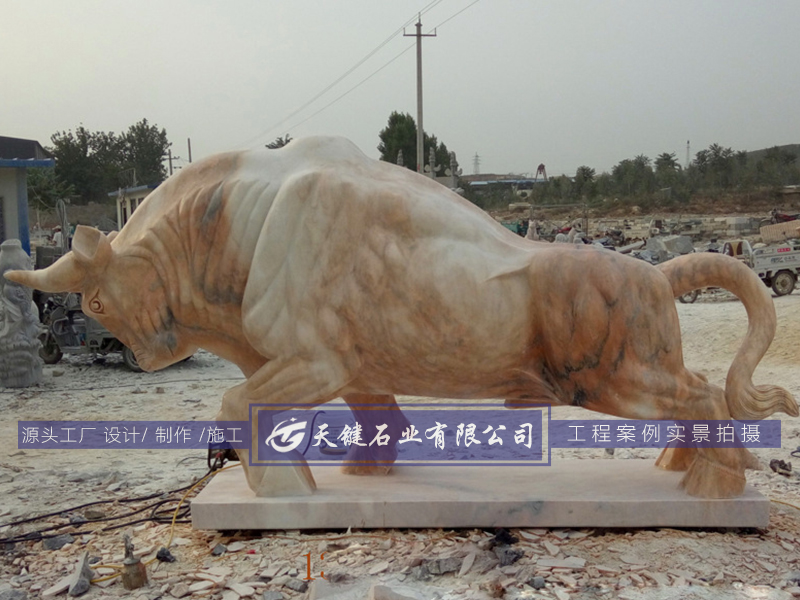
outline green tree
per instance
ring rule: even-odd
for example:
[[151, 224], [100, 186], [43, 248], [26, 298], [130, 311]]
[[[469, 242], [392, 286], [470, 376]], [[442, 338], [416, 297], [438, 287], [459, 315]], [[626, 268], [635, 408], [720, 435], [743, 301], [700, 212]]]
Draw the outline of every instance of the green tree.
[[597, 176], [595, 182], [595, 188], [596, 192], [599, 196], [606, 197], [614, 195], [616, 192], [616, 187], [612, 176], [608, 173], [604, 172]]
[[51, 136], [52, 146], [48, 149], [56, 159], [55, 176], [73, 187], [78, 198], [86, 202], [97, 198], [102, 192], [103, 184], [101, 175], [98, 171], [93, 156], [93, 135], [81, 125], [75, 131], [57, 132]]
[[734, 151], [730, 148], [726, 148], [715, 143], [710, 145], [708, 149], [702, 150], [696, 154], [694, 164], [702, 176], [704, 187], [713, 188], [727, 188], [733, 186], [736, 180], [739, 162]]
[[655, 160], [656, 172], [661, 171], [679, 171], [680, 167], [675, 152], [671, 153], [661, 153]]
[[56, 160], [55, 177], [66, 185], [73, 186], [76, 202], [106, 201], [108, 192], [131, 183], [129, 179], [122, 181], [120, 176], [122, 172], [135, 170], [137, 184], [159, 184], [166, 176], [166, 170], [163, 164], [164, 157], [170, 146], [165, 130], [149, 124], [146, 118], [129, 128], [124, 134], [118, 135], [112, 132], [91, 132], [81, 125], [74, 131], [58, 132], [51, 136], [52, 145], [49, 149]]
[[585, 196], [592, 197], [595, 192], [595, 187], [594, 185], [596, 173], [595, 169], [584, 165], [579, 167], [576, 171], [573, 188], [577, 197]]
[[51, 209], [55, 207], [57, 200], [61, 199], [66, 200], [73, 198], [76, 195], [74, 186], [65, 182], [56, 175], [55, 169], [47, 168], [35, 168], [27, 170], [27, 187], [29, 203], [36, 208], [45, 209]]
[[573, 193], [574, 183], [567, 175], [562, 175], [557, 177], [551, 177], [548, 182], [548, 186], [552, 194], [552, 198], [558, 202], [563, 203], [569, 199]]
[[[402, 151], [404, 165], [411, 170], [416, 170], [417, 161], [416, 142], [417, 129], [415, 121], [412, 115], [399, 113], [395, 111], [389, 117], [387, 126], [379, 134], [380, 142], [377, 148], [381, 154], [379, 159], [393, 163], [397, 163], [398, 152]], [[438, 141], [437, 136], [424, 133], [424, 157], [423, 164], [428, 164], [430, 149], [434, 147], [436, 165], [442, 168], [439, 174], [443, 174], [445, 168], [449, 167], [449, 152], [445, 144]]]
[[766, 151], [763, 158], [756, 163], [755, 168], [755, 175], [757, 182], [766, 185], [784, 185], [798, 183], [799, 172], [796, 165], [797, 157], [795, 154], [775, 146]]
[[626, 196], [649, 193], [653, 191], [655, 186], [655, 176], [651, 166], [649, 157], [643, 155], [639, 155], [632, 159], [625, 159], [612, 168], [612, 177], [620, 194]]
[[[167, 177], [167, 171], [163, 161], [171, 145], [164, 128], [159, 129], [156, 125], [150, 125], [146, 118], [130, 127], [123, 137], [121, 145], [122, 151], [122, 169], [118, 169], [117, 173], [124, 169], [135, 169], [137, 181], [141, 184], [158, 184]], [[107, 161], [112, 162], [113, 158], [109, 156]]]
[[675, 153], [661, 153], [655, 160], [655, 177], [657, 186], [661, 188], [672, 187], [679, 183], [681, 176], [681, 168]]
[[291, 136], [287, 133], [284, 137], [279, 136], [272, 142], [266, 144], [266, 148], [271, 149], [278, 149], [283, 147], [287, 145], [292, 140]]

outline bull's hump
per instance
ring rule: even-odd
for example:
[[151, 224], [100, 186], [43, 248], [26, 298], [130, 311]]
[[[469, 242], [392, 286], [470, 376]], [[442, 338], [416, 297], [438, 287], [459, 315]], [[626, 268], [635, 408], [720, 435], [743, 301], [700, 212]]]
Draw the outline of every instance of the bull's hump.
[[289, 177], [301, 172], [320, 171], [330, 167], [338, 169], [345, 164], [366, 166], [372, 162], [361, 150], [346, 138], [318, 136], [298, 139], [279, 149], [258, 149], [245, 152], [238, 163], [236, 177], [243, 180], [267, 179], [274, 183], [282, 182]]

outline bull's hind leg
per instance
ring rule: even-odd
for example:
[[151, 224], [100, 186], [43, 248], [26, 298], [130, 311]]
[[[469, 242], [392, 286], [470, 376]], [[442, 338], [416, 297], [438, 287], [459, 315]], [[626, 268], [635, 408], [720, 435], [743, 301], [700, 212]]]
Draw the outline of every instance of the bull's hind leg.
[[[610, 380], [606, 390], [616, 391], [588, 408], [626, 418], [643, 419], [659, 419], [681, 421], [727, 421], [731, 418], [723, 390], [709, 383], [683, 367], [669, 368], [670, 364], [644, 366], [640, 363], [631, 363], [619, 377]], [[744, 469], [751, 465], [750, 455], [745, 449], [716, 447], [706, 448], [695, 447], [687, 448], [670, 447], [663, 452], [656, 463], [660, 468], [687, 471], [679, 484], [689, 495], [706, 498], [729, 498], [742, 495], [745, 485]], [[716, 430], [711, 426], [709, 439], [716, 440]], [[691, 443], [691, 432], [687, 427], [685, 438]]]
[[687, 471], [696, 457], [696, 449], [683, 447], [667, 446], [661, 453], [656, 461], [656, 466], [665, 470], [674, 471]]
[[[743, 448], [710, 447], [712, 448], [695, 448], [694, 457], [679, 485], [690, 495], [705, 498], [733, 498], [742, 494], [746, 485], [745, 470], [750, 465], [750, 454]], [[692, 386], [689, 399], [676, 410], [682, 412], [670, 417], [681, 419], [727, 421], [731, 418], [723, 390], [702, 380], [691, 374], [690, 379]], [[676, 458], [683, 454], [686, 458], [691, 457], [692, 452], [675, 454]], [[710, 440], [714, 440], [716, 436], [712, 426]]]
[[[684, 471], [688, 470], [697, 455], [697, 449], [684, 447], [672, 446], [666, 446], [654, 464], [660, 468], [671, 471]], [[757, 469], [761, 468], [758, 458], [746, 449], [741, 449], [744, 456], [746, 469]]]
[[[410, 424], [399, 408], [393, 395], [349, 394], [343, 397], [351, 410], [357, 423], [361, 425], [363, 446], [352, 444], [343, 460], [341, 471], [346, 474], [355, 475], [387, 475], [397, 457], [397, 444], [403, 432]], [[388, 445], [380, 445], [373, 439], [378, 433], [389, 436]]]

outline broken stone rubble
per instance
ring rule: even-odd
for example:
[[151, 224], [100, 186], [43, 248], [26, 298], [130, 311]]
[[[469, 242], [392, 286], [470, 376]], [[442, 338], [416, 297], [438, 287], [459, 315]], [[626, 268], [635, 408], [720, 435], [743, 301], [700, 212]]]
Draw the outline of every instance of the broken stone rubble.
[[[177, 531], [184, 542], [172, 548], [177, 563], [154, 562], [149, 568], [152, 578], [145, 600], [153, 600], [160, 589], [164, 599], [206, 595], [212, 600], [235, 600], [239, 598], [260, 600], [265, 593], [281, 593], [286, 600], [298, 600], [314, 590], [305, 588], [306, 552], [319, 557], [318, 548], [333, 549], [313, 569], [326, 571], [332, 593], [343, 586], [359, 583], [437, 592], [443, 598], [459, 593], [451, 598], [488, 598], [490, 589], [500, 589], [509, 600], [544, 581], [543, 591], [552, 599], [567, 593], [574, 599], [583, 586], [591, 585], [618, 592], [629, 589], [704, 587], [731, 589], [733, 583], [771, 585], [777, 590], [798, 587], [788, 574], [800, 570], [800, 563], [785, 559], [788, 544], [796, 556], [798, 548], [797, 521], [787, 516], [773, 515], [773, 530], [744, 536], [734, 533], [678, 531], [671, 530], [597, 533], [590, 530], [514, 530], [520, 541], [509, 548], [523, 553], [514, 563], [503, 566], [499, 555], [506, 551], [494, 542], [493, 532], [476, 531], [450, 532], [368, 532], [382, 537], [371, 538], [354, 534], [347, 540], [324, 540], [325, 536], [293, 534], [291, 541], [259, 536], [229, 538], [217, 533], [195, 532], [184, 526]], [[18, 557], [17, 574], [25, 569], [35, 574], [34, 580], [45, 591], [62, 574], [74, 567], [76, 551], [82, 547], [81, 538], [57, 551], [42, 551]], [[85, 545], [90, 554], [107, 563], [120, 552], [117, 537], [99, 535]], [[137, 546], [159, 548], [165, 541], [166, 527], [149, 525], [137, 532]], [[700, 544], [730, 548], [722, 556], [727, 564], [709, 558]], [[211, 550], [216, 544], [242, 544], [238, 552], [212, 557]], [[101, 591], [109, 598], [124, 598], [121, 586], [113, 584]], [[354, 562], [343, 571], [330, 567], [341, 559]], [[424, 568], [427, 578], [415, 579], [412, 564]], [[31, 583], [23, 583], [19, 589], [31, 590]], [[253, 595], [239, 595], [252, 589]]]

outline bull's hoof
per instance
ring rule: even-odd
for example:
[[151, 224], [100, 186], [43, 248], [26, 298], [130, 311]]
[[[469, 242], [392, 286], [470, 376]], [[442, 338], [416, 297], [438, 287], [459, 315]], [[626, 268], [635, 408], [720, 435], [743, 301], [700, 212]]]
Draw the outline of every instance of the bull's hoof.
[[255, 467], [249, 466], [245, 473], [248, 485], [257, 497], [307, 496], [313, 494], [316, 488], [316, 484], [310, 470], [307, 466], [285, 466]]
[[746, 484], [743, 467], [736, 469], [710, 460], [701, 454], [698, 454], [679, 484], [690, 496], [713, 499], [732, 498], [740, 496], [744, 491]]
[[745, 466], [746, 469], [760, 470], [763, 468], [759, 460], [750, 450], [746, 449], [742, 449], [744, 454]]
[[397, 448], [386, 446], [378, 448], [370, 447], [351, 446], [348, 453], [343, 459], [341, 465], [341, 472], [348, 475], [371, 476], [385, 476], [389, 474], [394, 463], [398, 455]]
[[662, 452], [656, 461], [655, 465], [662, 469], [670, 471], [684, 471], [688, 470], [697, 455], [697, 451], [693, 448], [675, 447], [666, 447]]
[[385, 476], [390, 473], [392, 466], [390, 465], [372, 465], [350, 464], [344, 463], [341, 467], [341, 473], [348, 475], [367, 476]]

